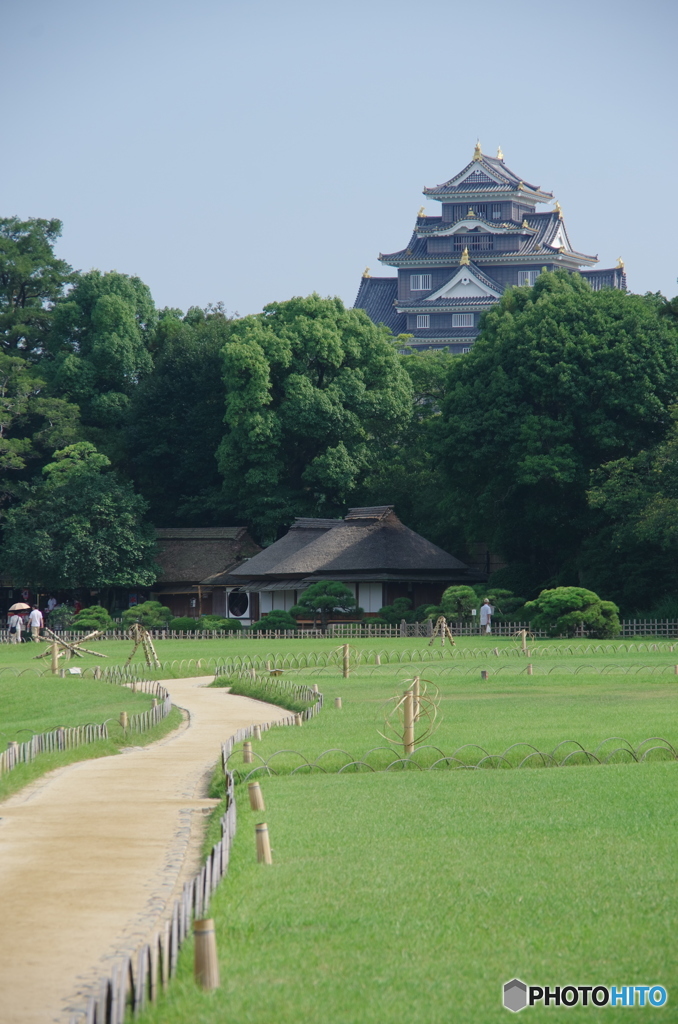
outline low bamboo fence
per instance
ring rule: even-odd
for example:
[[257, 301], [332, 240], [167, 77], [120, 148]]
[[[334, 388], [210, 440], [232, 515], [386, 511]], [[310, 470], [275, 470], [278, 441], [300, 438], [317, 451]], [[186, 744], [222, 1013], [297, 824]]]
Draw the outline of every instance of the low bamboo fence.
[[[11, 741], [8, 746], [0, 755], [0, 776], [16, 768], [20, 765], [34, 761], [40, 754], [71, 750], [97, 741], [109, 739], [108, 723], [114, 719], [108, 719], [101, 724], [92, 723], [71, 727], [58, 727], [50, 731], [35, 735], [23, 742]], [[121, 676], [118, 680], [112, 672], [104, 681], [128, 687], [134, 692], [142, 692], [156, 697], [158, 701], [156, 705], [145, 711], [128, 716], [128, 731], [142, 734], [159, 723], [170, 713], [172, 705], [170, 692], [156, 681], [134, 679], [129, 682]]]
[[[235, 779], [226, 766], [235, 745], [254, 736], [255, 726], [238, 729], [222, 746], [222, 763], [226, 787], [226, 808], [221, 820], [221, 838], [215, 845], [205, 863], [191, 881], [185, 883], [181, 897], [174, 901], [170, 915], [149, 943], [143, 943], [132, 957], [124, 956], [115, 963], [111, 973], [100, 981], [97, 994], [90, 996], [84, 1009], [71, 1015], [69, 1024], [124, 1024], [127, 1013], [139, 1014], [149, 1002], [154, 1002], [176, 974], [179, 950], [190, 932], [191, 922], [205, 917], [213, 894], [228, 869], [236, 826]], [[302, 718], [307, 720], [320, 712], [323, 705], [323, 695], [305, 687], [316, 703], [304, 711]], [[273, 723], [264, 723], [259, 728], [265, 732], [274, 726], [295, 725], [295, 714]]]
[[[432, 622], [414, 623], [401, 622], [395, 625], [371, 625], [368, 619], [360, 622], [331, 623], [325, 632], [319, 629], [251, 631], [247, 628], [235, 630], [170, 630], [164, 629], [148, 630], [153, 640], [264, 640], [345, 638], [350, 639], [431, 637], [433, 630]], [[678, 619], [646, 619], [624, 619], [620, 625], [620, 637], [651, 637], [678, 638]], [[546, 631], [533, 629], [528, 621], [506, 621], [495, 618], [492, 622], [492, 637], [509, 638], [521, 630], [526, 628], [536, 639], [546, 639], [549, 635]], [[477, 622], [466, 620], [449, 620], [449, 627], [454, 636], [470, 636], [487, 635]], [[129, 631], [114, 628], [96, 639], [96, 643], [104, 641], [130, 641]], [[84, 632], [71, 630], [57, 630], [57, 635], [70, 643], [82, 639]], [[0, 643], [10, 643], [8, 629], [0, 629]], [[580, 638], [586, 638], [586, 632], [582, 630], [576, 635]]]

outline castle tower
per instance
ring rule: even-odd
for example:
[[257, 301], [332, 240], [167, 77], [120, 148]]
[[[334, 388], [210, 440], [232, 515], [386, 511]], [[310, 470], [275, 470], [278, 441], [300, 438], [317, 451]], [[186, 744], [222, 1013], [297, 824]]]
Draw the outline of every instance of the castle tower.
[[363, 308], [375, 323], [385, 323], [394, 334], [411, 333], [413, 348], [443, 348], [455, 353], [468, 352], [478, 334], [479, 316], [497, 302], [506, 287], [532, 285], [542, 270], [565, 269], [582, 275], [595, 291], [605, 287], [626, 289], [626, 278], [621, 260], [615, 269], [591, 270], [598, 258], [576, 251], [570, 242], [559, 202], [544, 212], [537, 207], [554, 202], [553, 195], [520, 178], [507, 167], [500, 149], [496, 158], [484, 155], [478, 142], [470, 163], [446, 183], [423, 190], [426, 197], [441, 203], [440, 216], [425, 216], [420, 210], [408, 247], [397, 252], [379, 255], [380, 263], [397, 269], [398, 277], [380, 278], [364, 274], [354, 308]]

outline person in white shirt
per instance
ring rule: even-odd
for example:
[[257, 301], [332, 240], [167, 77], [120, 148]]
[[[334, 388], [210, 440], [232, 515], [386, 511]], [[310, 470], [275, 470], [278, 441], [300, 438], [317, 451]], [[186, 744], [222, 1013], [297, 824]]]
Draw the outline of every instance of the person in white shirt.
[[9, 636], [10, 643], [21, 643], [21, 636], [23, 621], [20, 615], [16, 611], [10, 615], [8, 620]]
[[57, 605], [57, 601], [54, 596], [50, 596], [50, 597], [47, 603], [47, 613], [51, 612]]
[[483, 627], [486, 634], [491, 634], [491, 619], [493, 611], [494, 610], [490, 603], [489, 598], [485, 598], [480, 609], [480, 622], [481, 632], [483, 632]]
[[40, 636], [40, 631], [44, 625], [44, 621], [42, 613], [36, 604], [33, 607], [28, 617], [28, 622], [31, 632], [32, 639], [37, 642]]

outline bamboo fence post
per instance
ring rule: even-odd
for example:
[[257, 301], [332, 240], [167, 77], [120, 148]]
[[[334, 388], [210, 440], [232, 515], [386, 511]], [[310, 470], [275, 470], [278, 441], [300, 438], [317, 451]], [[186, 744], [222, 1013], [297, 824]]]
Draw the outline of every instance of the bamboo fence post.
[[255, 740], [261, 740], [261, 727], [258, 725], [254, 725], [253, 728], [253, 736]]
[[214, 923], [213, 919], [194, 920], [195, 951], [194, 956], [194, 975], [197, 985], [206, 990], [213, 990], [220, 987], [219, 968]]
[[527, 630], [523, 628], [520, 632], [521, 636], [522, 651], [525, 656], [529, 655], [528, 654], [527, 645]]
[[380, 655], [381, 654], [377, 653], [375, 663], [377, 666], [381, 666], [381, 660]]
[[271, 865], [273, 863], [272, 858], [268, 828], [266, 823], [258, 823], [255, 828], [256, 840], [257, 858], [258, 862]]
[[125, 710], [120, 713], [120, 717], [119, 721], [122, 728], [126, 732], [128, 728], [128, 714]]
[[51, 645], [51, 671], [54, 676], [58, 673], [58, 646], [56, 641], [53, 641]]
[[415, 723], [419, 720], [420, 708], [420, 677], [416, 676], [412, 684], [413, 704], [413, 720]]
[[295, 721], [295, 726], [302, 726], [303, 718], [302, 720], [302, 715], [299, 713], [295, 713], [294, 717]]
[[414, 728], [413, 705], [414, 702], [412, 690], [410, 689], [404, 693], [404, 716], [403, 743], [405, 755], [408, 756], [413, 752], [414, 746]]
[[528, 663], [527, 668], [527, 675], [532, 676], [533, 674], [533, 665], [530, 663]]
[[318, 684], [316, 683], [314, 683], [312, 687], [312, 691], [315, 695], [316, 694], [319, 692], [318, 689]]
[[335, 697], [334, 702], [334, 706], [337, 710], [342, 708], [342, 698], [340, 697]]
[[259, 782], [253, 782], [248, 784], [248, 792], [251, 810], [256, 811], [265, 811], [265, 803]]
[[349, 645], [345, 644], [343, 647], [343, 678], [349, 678], [350, 669], [349, 650]]
[[243, 744], [243, 764], [251, 764], [253, 759], [252, 748], [252, 743], [249, 741], [245, 741]]

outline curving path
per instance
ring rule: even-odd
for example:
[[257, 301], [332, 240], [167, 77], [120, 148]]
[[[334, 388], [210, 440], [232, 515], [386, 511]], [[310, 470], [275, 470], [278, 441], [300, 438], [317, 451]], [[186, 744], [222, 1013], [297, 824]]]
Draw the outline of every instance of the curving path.
[[0, 1024], [45, 1024], [69, 1021], [71, 1010], [79, 1009], [117, 954], [131, 953], [157, 929], [184, 883], [198, 869], [204, 818], [216, 801], [203, 798], [211, 771], [220, 754], [220, 744], [239, 727], [285, 718], [286, 710], [206, 687], [213, 677], [165, 681], [175, 703], [189, 712], [187, 724], [160, 742], [116, 756], [82, 762], [54, 771], [0, 804]]

